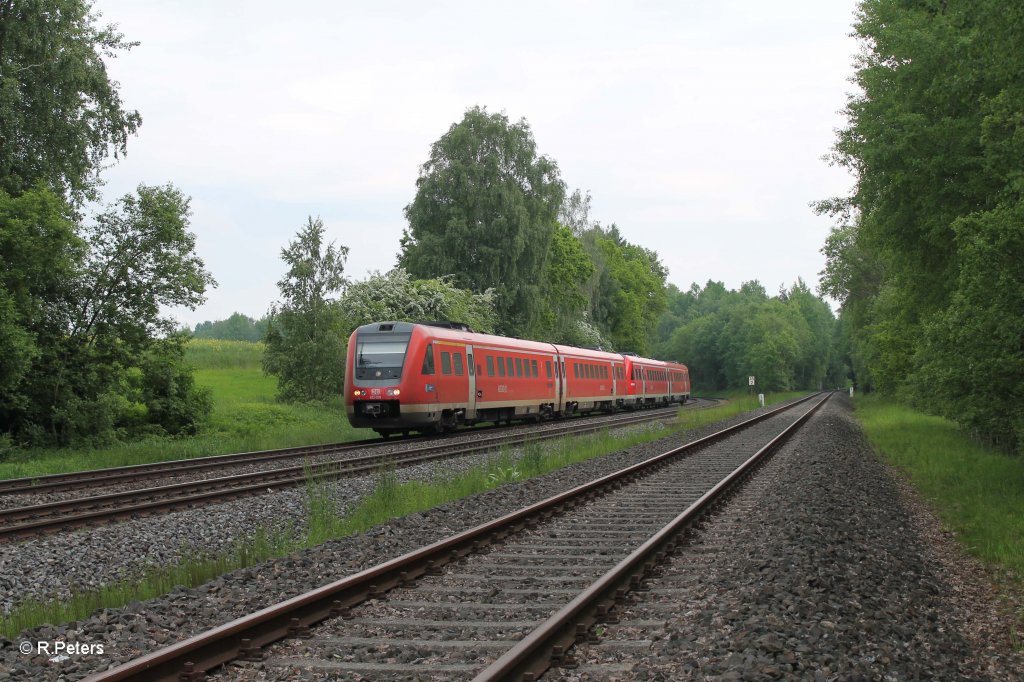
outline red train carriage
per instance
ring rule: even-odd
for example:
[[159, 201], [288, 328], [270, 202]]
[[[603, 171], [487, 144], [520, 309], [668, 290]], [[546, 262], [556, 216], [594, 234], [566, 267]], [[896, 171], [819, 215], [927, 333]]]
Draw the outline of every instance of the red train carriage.
[[677, 402], [685, 403], [689, 399], [690, 387], [687, 367], [681, 364], [643, 358], [633, 355], [624, 355], [626, 374], [629, 378], [626, 388], [627, 395], [624, 402], [627, 407], [646, 407]]
[[562, 372], [565, 379], [565, 401], [563, 412], [566, 416], [575, 412], [588, 412], [594, 410], [610, 411], [618, 407], [625, 392], [623, 381], [625, 373], [622, 355], [601, 351], [557, 345], [555, 347], [562, 360]]
[[686, 366], [612, 353], [475, 333], [452, 323], [423, 324], [384, 322], [358, 327], [349, 340], [345, 386], [346, 413], [352, 426], [371, 428], [385, 436], [397, 432], [440, 431], [466, 424], [561, 416], [579, 412], [683, 401], [690, 395]]
[[372, 428], [385, 436], [395, 432], [437, 431], [482, 421], [507, 421], [551, 415], [562, 411], [562, 388], [557, 354], [554, 345], [475, 333], [459, 328], [397, 322], [367, 324], [355, 330], [350, 338], [345, 383], [346, 411], [352, 426]]

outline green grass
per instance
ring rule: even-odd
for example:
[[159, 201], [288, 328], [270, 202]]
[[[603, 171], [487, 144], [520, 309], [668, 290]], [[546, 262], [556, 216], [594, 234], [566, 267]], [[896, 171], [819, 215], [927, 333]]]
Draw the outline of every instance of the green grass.
[[[77, 592], [70, 599], [26, 602], [0, 620], [0, 635], [13, 639], [20, 631], [46, 623], [59, 623], [82, 619], [98, 608], [115, 608], [164, 594], [177, 585], [193, 587], [221, 574], [323, 543], [328, 540], [362, 532], [395, 518], [422, 511], [502, 485], [540, 475], [583, 461], [728, 418], [757, 406], [757, 400], [744, 404], [734, 402], [707, 409], [682, 411], [682, 418], [672, 426], [654, 423], [619, 434], [604, 432], [589, 436], [564, 438], [549, 444], [529, 443], [517, 459], [507, 449], [495, 453], [485, 465], [452, 475], [439, 474], [431, 481], [399, 482], [394, 470], [380, 471], [374, 491], [355, 507], [342, 509], [328, 482], [309, 480], [305, 500], [309, 520], [305, 531], [258, 529], [254, 538], [240, 543], [220, 555], [204, 555], [198, 553], [174, 566], [150, 570], [135, 579], [94, 590]], [[769, 405], [789, 398], [789, 393], [766, 398]]]
[[202, 340], [192, 340], [187, 349], [187, 358], [197, 366], [195, 377], [197, 385], [211, 389], [214, 408], [209, 422], [197, 436], [186, 438], [155, 438], [91, 449], [19, 449], [12, 452], [0, 466], [0, 479], [24, 477], [188, 458], [217, 454], [263, 450], [320, 443], [340, 442], [368, 437], [366, 431], [353, 429], [348, 423], [341, 398], [326, 404], [283, 404], [275, 401], [276, 379], [263, 375], [261, 367], [263, 345], [258, 343]]
[[862, 424], [872, 445], [885, 460], [905, 472], [913, 484], [933, 506], [948, 529], [952, 530], [968, 552], [988, 563], [1008, 570], [1018, 577], [1024, 576], [1024, 460], [1005, 454], [972, 441], [952, 422], [942, 418], [929, 416], [875, 396], [855, 398], [855, 415]]
[[264, 349], [264, 344], [260, 342], [230, 341], [207, 339], [191, 339], [186, 347], [186, 360], [197, 369], [261, 369]]

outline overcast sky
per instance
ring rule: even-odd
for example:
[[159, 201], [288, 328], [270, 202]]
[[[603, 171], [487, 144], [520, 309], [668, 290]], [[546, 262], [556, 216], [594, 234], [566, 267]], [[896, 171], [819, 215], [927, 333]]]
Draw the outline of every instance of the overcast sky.
[[853, 0], [708, 2], [685, 0], [658, 2], [382, 2], [312, 1], [96, 0], [95, 8], [139, 46], [109, 64], [126, 106], [140, 110], [144, 122], [122, 161], [105, 173], [107, 202], [138, 185], [172, 182], [192, 198], [192, 228], [198, 237], [198, 252], [219, 283], [202, 308], [175, 312], [185, 324], [225, 318], [236, 311], [258, 318], [278, 296], [276, 282], [284, 272], [279, 252], [311, 216], [322, 216], [331, 239], [350, 248], [346, 274], [355, 279], [393, 267], [419, 169], [431, 145], [474, 104], [529, 122], [541, 153], [555, 159], [568, 188], [592, 192], [592, 219], [618, 225], [625, 239], [657, 251], [677, 287], [718, 279], [731, 288], [756, 278], [772, 293], [801, 277], [816, 288], [830, 219], [813, 215], [808, 202], [848, 192], [851, 177], [823, 161], [840, 126], [857, 46], [851, 35]]

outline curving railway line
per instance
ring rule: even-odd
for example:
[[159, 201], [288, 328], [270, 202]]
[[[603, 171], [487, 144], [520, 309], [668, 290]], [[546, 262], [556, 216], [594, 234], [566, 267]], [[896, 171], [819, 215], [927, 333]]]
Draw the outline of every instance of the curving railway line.
[[[227, 624], [88, 679], [97, 680], [194, 679], [232, 659], [261, 660], [260, 668], [277, 674], [359, 679], [414, 675], [419, 677], [533, 680], [552, 665], [574, 666], [572, 644], [594, 638], [593, 625], [614, 623], [620, 609], [665, 560], [684, 547], [687, 530], [732, 491], [827, 400], [830, 394], [818, 394], [789, 404], [505, 516]], [[418, 659], [410, 664], [395, 663], [394, 650], [415, 650]], [[223, 669], [222, 675], [246, 678], [257, 672], [242, 666]]]

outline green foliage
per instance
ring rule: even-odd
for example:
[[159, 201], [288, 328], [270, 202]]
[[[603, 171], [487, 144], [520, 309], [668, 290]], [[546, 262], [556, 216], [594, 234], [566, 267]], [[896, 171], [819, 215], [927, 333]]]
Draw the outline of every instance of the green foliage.
[[863, 0], [856, 29], [864, 47], [855, 78], [862, 91], [847, 104], [848, 126], [839, 133], [833, 159], [857, 174], [852, 196], [820, 202], [819, 211], [839, 216], [840, 222], [823, 249], [828, 261], [821, 288], [841, 301], [848, 326], [852, 369], [861, 388], [876, 388], [967, 424], [974, 435], [1011, 447], [1024, 447], [1020, 423], [1014, 418], [1024, 378], [1019, 321], [1022, 176], [1020, 160], [1024, 155], [1024, 94], [1020, 78], [1024, 65], [1017, 28], [1024, 22], [1024, 7], [994, 1], [909, 4], [892, 0]]
[[5, 443], [62, 445], [156, 432], [175, 434], [194, 432], [209, 411], [209, 399], [194, 387], [182, 363], [181, 341], [170, 337], [175, 325], [160, 310], [200, 305], [207, 287], [215, 284], [195, 252], [195, 238], [188, 228], [189, 200], [173, 186], [137, 188], [84, 224], [77, 212], [87, 199], [97, 200], [98, 172], [108, 156], [124, 153], [127, 139], [140, 125], [139, 113], [123, 110], [116, 84], [109, 80], [103, 60], [131, 47], [112, 26], [98, 27], [89, 2], [58, 0], [51, 2], [0, 2], [0, 262], [0, 432]]
[[524, 119], [512, 125], [504, 114], [488, 114], [485, 108], [473, 107], [432, 146], [430, 157], [421, 169], [415, 198], [404, 210], [410, 225], [403, 235], [399, 264], [417, 279], [453, 276], [453, 285], [476, 292], [494, 289], [498, 297], [499, 331], [512, 335], [526, 335], [541, 313], [541, 287], [548, 251], [565, 190], [554, 161], [545, 156], [538, 156], [532, 132]]
[[665, 310], [667, 297], [665, 287], [667, 271], [658, 259], [657, 253], [626, 241], [614, 224], [607, 230], [596, 224], [581, 235], [582, 244], [592, 258], [594, 266], [593, 273], [587, 285], [590, 301], [590, 316], [596, 327], [606, 334], [614, 348], [644, 355], [650, 353], [650, 346], [654, 341], [650, 332], [657, 327], [658, 316]]
[[266, 348], [263, 362], [264, 372], [277, 377], [279, 398], [287, 402], [318, 400], [326, 400], [340, 395], [343, 390], [346, 340], [342, 310], [330, 296], [340, 293], [346, 282], [343, 273], [348, 247], [324, 243], [325, 228], [321, 219], [309, 217], [306, 225], [281, 253], [288, 270], [284, 278], [277, 283], [284, 301], [272, 307], [266, 335]]
[[211, 391], [196, 388], [191, 368], [184, 361], [186, 337], [178, 335], [156, 341], [141, 358], [139, 365], [140, 373], [138, 382], [139, 402], [145, 406], [147, 423], [158, 426], [166, 433], [194, 435], [200, 425], [212, 411]]
[[70, 209], [51, 191], [39, 186], [15, 198], [0, 191], [0, 257], [3, 261], [0, 297], [0, 341], [14, 360], [0, 375], [0, 429], [19, 443], [60, 445], [85, 441], [104, 442], [123, 435], [134, 436], [155, 429], [174, 434], [194, 432], [209, 406], [181, 369], [182, 353], [167, 336], [173, 329], [173, 321], [160, 315], [161, 309], [174, 306], [197, 307], [212, 279], [194, 253], [194, 237], [188, 229], [188, 200], [172, 187], [141, 187], [96, 217], [94, 224], [76, 226], [68, 217]]
[[75, 203], [84, 198], [94, 198], [96, 175], [109, 155], [125, 154], [127, 139], [142, 123], [138, 112], [124, 110], [116, 84], [109, 79], [103, 59], [110, 59], [136, 44], [125, 41], [114, 25], [97, 26], [98, 14], [90, 13], [92, 3], [86, 0], [6, 0], [0, 4], [0, 189], [18, 195], [42, 182], [61, 195], [67, 194]]
[[385, 274], [375, 273], [365, 280], [349, 285], [338, 303], [345, 321], [344, 326], [348, 333], [361, 325], [383, 320], [406, 321], [449, 320], [463, 322], [479, 333], [493, 333], [497, 323], [494, 292], [490, 289], [480, 294], [457, 288], [450, 278], [415, 280], [403, 268], [396, 268]]
[[[746, 387], [750, 374], [756, 377], [758, 391], [785, 391], [797, 389], [816, 389], [825, 382], [832, 363], [832, 349], [836, 322], [826, 303], [812, 294], [804, 282], [798, 281], [792, 288], [770, 298], [757, 281], [744, 283], [738, 291], [727, 291], [722, 283], [709, 282], [702, 291], [696, 284], [685, 294], [673, 292], [669, 313], [678, 325], [669, 338], [658, 345], [667, 357], [680, 359], [688, 364], [692, 383], [704, 390]], [[831, 384], [836, 377], [828, 377]]]
[[192, 335], [198, 339], [215, 339], [231, 341], [239, 341], [258, 342], [264, 340], [269, 320], [265, 317], [257, 320], [237, 312], [225, 320], [213, 321], [205, 321], [196, 325]]
[[17, 422], [19, 413], [28, 407], [29, 396], [25, 395], [23, 382], [30, 380], [29, 371], [39, 363], [47, 346], [59, 342], [67, 331], [61, 322], [73, 300], [73, 284], [85, 253], [85, 244], [76, 234], [67, 206], [53, 192], [40, 185], [15, 198], [0, 189], [0, 303], [0, 401], [0, 430], [7, 431]]
[[530, 334], [531, 338], [575, 345], [585, 340], [579, 323], [586, 320], [589, 304], [585, 289], [586, 284], [594, 273], [594, 265], [578, 237], [568, 228], [558, 225], [554, 230], [544, 272], [543, 302], [533, 329]]

